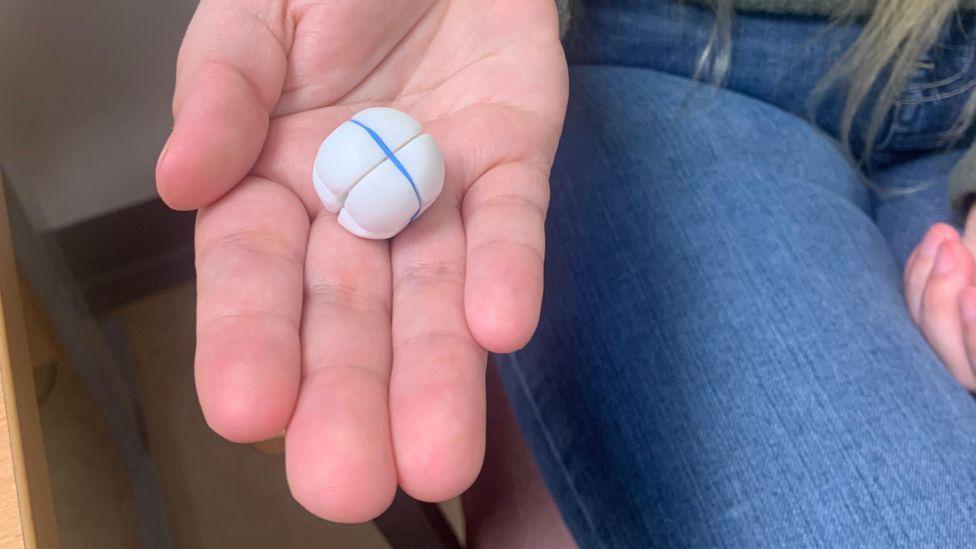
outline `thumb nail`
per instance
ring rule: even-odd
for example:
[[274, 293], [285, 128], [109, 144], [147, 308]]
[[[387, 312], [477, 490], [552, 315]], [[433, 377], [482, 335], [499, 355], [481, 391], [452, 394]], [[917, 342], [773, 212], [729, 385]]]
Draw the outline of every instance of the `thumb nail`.
[[945, 274], [953, 270], [955, 266], [955, 260], [950, 243], [947, 242], [940, 245], [936, 254], [935, 264], [933, 270], [938, 274]]

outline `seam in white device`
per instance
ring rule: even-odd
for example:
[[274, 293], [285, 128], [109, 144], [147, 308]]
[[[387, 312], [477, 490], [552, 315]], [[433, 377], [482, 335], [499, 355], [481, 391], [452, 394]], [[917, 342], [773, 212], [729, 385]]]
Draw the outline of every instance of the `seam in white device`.
[[320, 145], [313, 166], [312, 180], [317, 193], [325, 208], [338, 215], [338, 222], [351, 233], [367, 239], [388, 239], [397, 234], [431, 205], [442, 191], [444, 180], [444, 159], [436, 143], [430, 135], [421, 133], [421, 124], [401, 110], [380, 107], [363, 110], [334, 130]]

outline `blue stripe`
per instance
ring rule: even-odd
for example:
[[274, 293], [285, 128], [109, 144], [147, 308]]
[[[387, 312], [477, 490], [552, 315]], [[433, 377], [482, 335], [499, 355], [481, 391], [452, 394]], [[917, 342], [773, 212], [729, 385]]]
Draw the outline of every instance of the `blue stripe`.
[[411, 217], [412, 222], [419, 214], [423, 204], [421, 195], [413, 179], [407, 170], [378, 134], [374, 130], [362, 123], [354, 119], [349, 120], [364, 129], [376, 143], [390, 160], [406, 178], [414, 192], [418, 202], [418, 208]]

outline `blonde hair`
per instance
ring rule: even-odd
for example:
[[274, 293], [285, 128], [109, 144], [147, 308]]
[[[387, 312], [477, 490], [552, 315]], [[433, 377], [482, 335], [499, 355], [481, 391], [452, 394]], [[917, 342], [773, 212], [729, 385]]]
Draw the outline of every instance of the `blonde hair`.
[[[856, 40], [829, 71], [811, 94], [810, 113], [828, 90], [840, 88], [847, 91], [840, 128], [840, 140], [851, 159], [860, 167], [867, 167], [888, 112], [896, 105], [920, 59], [937, 41], [943, 28], [962, 8], [970, 5], [970, 0], [851, 0], [835, 3], [834, 23], [844, 24], [867, 16], [863, 29]], [[713, 27], [709, 41], [699, 60], [697, 76], [718, 85], [725, 83], [730, 67], [733, 0], [709, 0], [716, 14], [716, 23]], [[875, 90], [880, 90], [871, 110], [863, 149], [856, 159], [852, 150], [852, 128], [855, 117]], [[960, 138], [973, 121], [976, 110], [976, 94], [971, 94], [961, 114], [946, 137], [946, 146]]]

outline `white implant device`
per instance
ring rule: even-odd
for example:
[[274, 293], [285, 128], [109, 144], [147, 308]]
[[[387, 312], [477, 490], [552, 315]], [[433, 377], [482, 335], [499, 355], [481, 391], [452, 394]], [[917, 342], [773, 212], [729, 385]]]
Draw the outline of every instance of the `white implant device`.
[[338, 222], [351, 233], [366, 239], [387, 239], [393, 237], [419, 216], [437, 199], [443, 188], [445, 170], [443, 157], [432, 136], [422, 133], [421, 124], [406, 113], [390, 108], [370, 108], [360, 112], [334, 130], [320, 145], [313, 166], [312, 180], [318, 195], [327, 210], [338, 214]]

